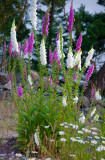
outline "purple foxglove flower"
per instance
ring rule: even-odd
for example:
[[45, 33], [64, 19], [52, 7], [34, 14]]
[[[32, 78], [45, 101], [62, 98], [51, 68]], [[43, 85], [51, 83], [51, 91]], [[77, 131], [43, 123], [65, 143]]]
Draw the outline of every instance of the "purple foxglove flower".
[[21, 84], [18, 89], [18, 93], [17, 91], [18, 96], [22, 97], [23, 95], [23, 90]]
[[90, 66], [87, 72], [86, 77], [86, 81], [84, 85], [85, 90], [86, 89], [86, 85], [87, 85], [90, 78], [92, 74], [94, 69], [94, 65], [92, 66]]
[[58, 62], [58, 65], [61, 70], [61, 63], [58, 57], [57, 50], [56, 49], [54, 50], [53, 59]]
[[20, 54], [20, 50], [21, 46], [19, 43], [18, 50], [18, 54]]
[[12, 54], [12, 41], [10, 41], [9, 46], [9, 53], [11, 57]]
[[49, 83], [52, 87], [52, 79], [50, 75], [49, 81], [50, 81]]
[[45, 15], [43, 19], [42, 28], [42, 35], [46, 37], [48, 36], [48, 32], [49, 22], [49, 9], [48, 9], [46, 14]]
[[28, 47], [28, 41], [26, 41], [23, 46], [23, 51], [24, 55], [27, 55]]
[[75, 19], [74, 20], [74, 15], [73, 11], [72, 2], [71, 4], [69, 16], [69, 34], [72, 30], [73, 22]]
[[76, 47], [76, 51], [79, 51], [81, 49], [82, 37], [82, 33], [81, 33], [77, 41]]
[[74, 75], [74, 79], [72, 80], [76, 81], [77, 77], [77, 75]]
[[3, 47], [4, 53], [5, 55], [6, 51], [6, 41], [4, 44], [4, 49]]
[[22, 72], [24, 73], [23, 76], [26, 77], [25, 71]]
[[28, 45], [28, 52], [31, 53], [32, 53], [33, 50], [34, 38], [33, 32], [32, 31], [30, 38], [29, 36]]
[[54, 64], [53, 63], [52, 61], [53, 59], [51, 51], [51, 49], [49, 49], [49, 57], [50, 65]]

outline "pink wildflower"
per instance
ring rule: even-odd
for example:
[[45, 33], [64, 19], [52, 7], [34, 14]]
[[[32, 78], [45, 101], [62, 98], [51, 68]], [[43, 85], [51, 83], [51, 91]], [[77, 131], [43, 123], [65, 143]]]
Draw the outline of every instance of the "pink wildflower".
[[82, 37], [82, 33], [81, 33], [77, 41], [76, 47], [76, 51], [79, 51], [81, 49]]
[[48, 36], [48, 32], [49, 22], [49, 10], [47, 10], [47, 12], [44, 17], [43, 19], [42, 30], [42, 35], [46, 37]]
[[33, 32], [32, 31], [30, 38], [29, 36], [28, 45], [28, 52], [31, 53], [32, 53], [33, 50], [34, 38]]
[[9, 53], [11, 57], [12, 54], [12, 41], [10, 41], [9, 46]]
[[52, 56], [51, 49], [49, 49], [49, 57], [50, 65], [52, 65], [53, 61], [52, 63], [53, 57]]
[[22, 97], [23, 95], [23, 90], [21, 84], [18, 89], [18, 93], [17, 91], [18, 96]]
[[72, 2], [71, 4], [69, 16], [69, 34], [72, 30], [73, 22], [75, 19], [74, 20], [74, 15], [73, 11]]

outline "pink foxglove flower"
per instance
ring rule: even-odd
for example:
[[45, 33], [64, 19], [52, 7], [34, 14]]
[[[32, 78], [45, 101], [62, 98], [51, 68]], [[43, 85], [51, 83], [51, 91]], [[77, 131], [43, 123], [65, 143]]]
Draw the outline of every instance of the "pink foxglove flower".
[[76, 51], [79, 51], [81, 49], [82, 37], [82, 33], [81, 33], [77, 41], [76, 47]]
[[77, 75], [74, 75], [74, 79], [72, 80], [76, 81], [77, 77]]
[[30, 38], [29, 36], [28, 45], [28, 52], [31, 53], [32, 53], [33, 49], [34, 39], [34, 35], [32, 31]]
[[40, 60], [42, 65], [46, 65], [47, 64], [46, 53], [45, 42], [43, 38], [40, 46]]
[[74, 15], [73, 11], [72, 2], [71, 4], [69, 16], [69, 34], [72, 30], [72, 28], [74, 19]]
[[85, 82], [84, 87], [86, 90], [86, 85], [87, 85], [90, 78], [92, 74], [94, 69], [94, 65], [92, 66], [90, 66], [87, 72], [86, 77], [86, 84]]
[[12, 41], [10, 41], [9, 46], [9, 53], [11, 57], [12, 54]]
[[37, 11], [36, 13], [37, 7], [37, 0], [31, 0], [31, 16], [30, 14], [31, 23], [33, 27], [34, 30], [37, 30]]
[[45, 15], [43, 19], [42, 30], [42, 35], [46, 37], [48, 36], [48, 32], [49, 22], [49, 9], [48, 9], [46, 14]]
[[16, 37], [16, 31], [15, 20], [12, 25], [11, 32], [11, 39], [13, 46], [14, 50], [17, 52], [19, 52], [18, 47], [18, 43]]
[[18, 93], [17, 91], [18, 96], [22, 97], [23, 95], [23, 90], [21, 84], [18, 89]]

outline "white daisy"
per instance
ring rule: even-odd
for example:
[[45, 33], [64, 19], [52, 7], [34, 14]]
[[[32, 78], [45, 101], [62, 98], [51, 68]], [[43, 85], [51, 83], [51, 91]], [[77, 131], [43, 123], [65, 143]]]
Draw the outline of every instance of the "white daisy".
[[17, 157], [21, 157], [24, 156], [20, 153], [16, 153], [15, 156]]
[[95, 139], [99, 140], [101, 138], [97, 136], [93, 136], [95, 137]]
[[83, 132], [81, 131], [77, 131], [77, 133], [83, 134]]
[[73, 129], [78, 129], [78, 125], [73, 125]]
[[96, 140], [92, 140], [91, 143], [93, 144], [97, 144], [97, 141]]
[[65, 133], [63, 131], [59, 131], [59, 135], [64, 135]]
[[93, 135], [97, 135], [97, 133], [96, 132], [92, 132]]
[[72, 140], [74, 142], [78, 141], [77, 140], [76, 138], [72, 137], [69, 139]]
[[61, 141], [65, 142], [67, 140], [64, 138], [60, 138], [60, 142]]

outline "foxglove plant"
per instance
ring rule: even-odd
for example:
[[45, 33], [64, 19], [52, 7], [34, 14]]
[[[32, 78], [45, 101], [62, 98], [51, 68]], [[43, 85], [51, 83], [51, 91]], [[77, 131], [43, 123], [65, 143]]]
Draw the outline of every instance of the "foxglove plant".
[[42, 30], [42, 34], [45, 38], [46, 37], [48, 36], [48, 32], [49, 22], [49, 9], [51, 8], [48, 8], [47, 12], [44, 17], [43, 19]]
[[69, 34], [72, 30], [74, 18], [74, 14], [73, 11], [72, 2], [71, 4], [69, 16]]
[[90, 61], [92, 58], [94, 53], [94, 49], [93, 48], [88, 52], [88, 56], [87, 56], [85, 64], [86, 68], [90, 65]]
[[45, 43], [44, 39], [42, 39], [40, 47], [40, 60], [42, 65], [46, 65], [47, 64], [46, 53]]
[[32, 53], [33, 49], [34, 40], [34, 36], [33, 32], [32, 32], [29, 38], [28, 43], [28, 52], [31, 53]]
[[11, 32], [11, 41], [13, 45], [13, 49], [14, 48], [16, 52], [19, 52], [17, 39], [16, 38], [16, 29], [15, 22], [14, 20], [12, 25]]
[[76, 49], [77, 53], [81, 48], [82, 38], [82, 33], [81, 33], [77, 41], [76, 45]]
[[73, 68], [74, 64], [74, 60], [72, 50], [70, 46], [69, 51], [67, 61], [67, 68]]
[[23, 96], [23, 90], [21, 84], [18, 89], [17, 95], [21, 97]]
[[30, 17], [32, 25], [34, 30], [37, 30], [37, 11], [36, 13], [37, 7], [37, 0], [31, 0], [31, 13]]
[[12, 41], [10, 41], [9, 46], [9, 53], [11, 57], [12, 54]]

